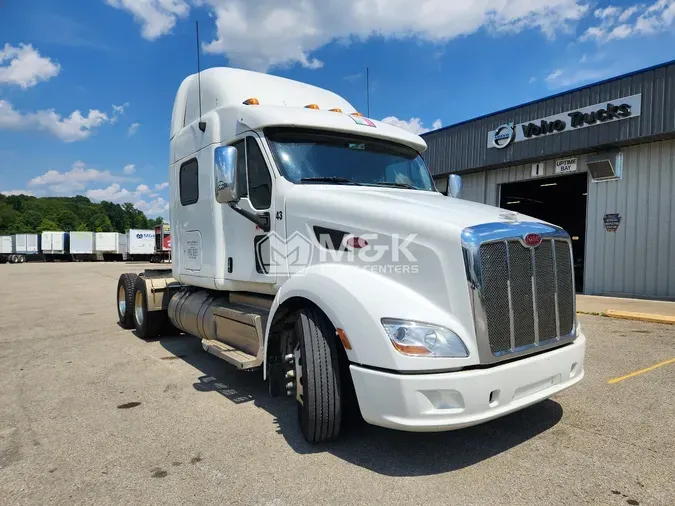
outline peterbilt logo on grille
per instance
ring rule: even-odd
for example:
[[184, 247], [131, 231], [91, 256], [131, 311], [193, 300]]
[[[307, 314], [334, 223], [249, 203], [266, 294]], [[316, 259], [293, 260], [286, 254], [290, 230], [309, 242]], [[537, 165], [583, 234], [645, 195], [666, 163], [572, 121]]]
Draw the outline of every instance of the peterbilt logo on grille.
[[525, 244], [530, 247], [538, 247], [542, 242], [542, 237], [538, 234], [532, 233], [525, 235], [524, 240]]

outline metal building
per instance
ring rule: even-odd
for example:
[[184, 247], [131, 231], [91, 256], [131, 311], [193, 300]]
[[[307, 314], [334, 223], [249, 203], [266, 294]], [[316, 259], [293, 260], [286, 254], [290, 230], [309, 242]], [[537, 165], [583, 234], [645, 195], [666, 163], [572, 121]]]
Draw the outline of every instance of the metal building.
[[675, 61], [667, 63], [434, 131], [424, 135], [429, 150], [423, 155], [440, 190], [447, 188], [447, 175], [453, 172], [462, 175], [464, 184], [462, 198], [497, 206], [537, 217], [564, 227], [572, 235], [578, 291], [588, 294], [653, 298], [675, 300], [675, 120]]

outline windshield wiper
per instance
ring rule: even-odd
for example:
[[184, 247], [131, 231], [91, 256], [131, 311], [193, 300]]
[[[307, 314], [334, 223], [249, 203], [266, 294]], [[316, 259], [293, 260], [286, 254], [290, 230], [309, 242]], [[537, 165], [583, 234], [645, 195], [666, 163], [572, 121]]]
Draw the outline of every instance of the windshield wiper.
[[372, 186], [382, 186], [386, 187], [403, 188], [416, 190], [420, 189], [415, 186], [407, 183], [391, 182], [380, 182], [372, 184]]
[[324, 182], [329, 183], [344, 184], [359, 185], [360, 183], [351, 179], [343, 177], [333, 176], [326, 176], [322, 177], [313, 177], [301, 178], [299, 182], [319, 182], [317, 183]]

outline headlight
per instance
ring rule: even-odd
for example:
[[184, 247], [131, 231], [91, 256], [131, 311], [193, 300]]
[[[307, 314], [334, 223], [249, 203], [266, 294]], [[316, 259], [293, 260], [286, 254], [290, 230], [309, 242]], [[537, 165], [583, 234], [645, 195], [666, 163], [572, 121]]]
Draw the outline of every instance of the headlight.
[[384, 318], [382, 323], [395, 349], [403, 355], [425, 357], [468, 357], [469, 353], [462, 340], [453, 332], [446, 328], [429, 324], [406, 320]]

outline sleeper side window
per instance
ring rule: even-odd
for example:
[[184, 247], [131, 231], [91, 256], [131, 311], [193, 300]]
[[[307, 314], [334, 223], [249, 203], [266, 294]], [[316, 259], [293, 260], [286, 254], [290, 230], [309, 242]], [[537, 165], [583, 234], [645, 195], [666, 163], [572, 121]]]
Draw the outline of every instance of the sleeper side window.
[[194, 204], [198, 201], [199, 197], [198, 163], [196, 158], [182, 164], [179, 171], [179, 183], [180, 199], [181, 205], [186, 206]]
[[271, 204], [271, 198], [272, 184], [271, 177], [262, 153], [258, 144], [254, 137], [247, 137], [246, 141], [247, 145], [248, 179], [249, 198], [254, 208], [259, 209], [268, 209]]

